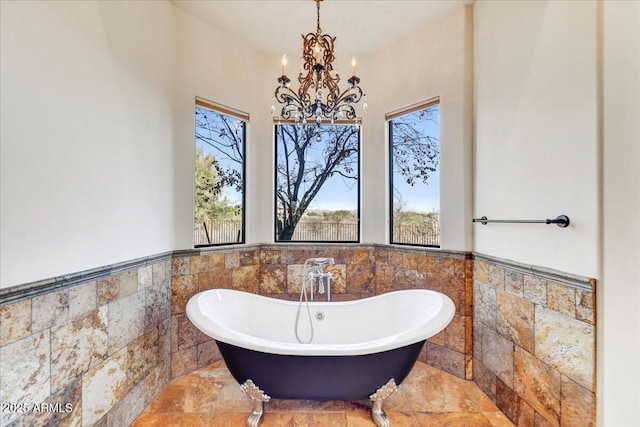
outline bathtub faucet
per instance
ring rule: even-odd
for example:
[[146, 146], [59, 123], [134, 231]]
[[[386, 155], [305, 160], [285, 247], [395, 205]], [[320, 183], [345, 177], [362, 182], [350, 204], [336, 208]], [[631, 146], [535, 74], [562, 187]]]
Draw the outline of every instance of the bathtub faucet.
[[323, 265], [331, 265], [335, 264], [335, 260], [332, 258], [310, 258], [305, 261], [303, 276], [303, 281], [308, 281], [311, 295], [311, 301], [314, 301], [314, 291], [316, 283], [317, 285], [317, 290], [319, 294], [324, 294], [326, 289], [327, 301], [331, 301], [331, 286], [332, 272], [323, 272]]
[[335, 264], [335, 260], [332, 258], [311, 258], [306, 261], [308, 262], [317, 265], [323, 265], [327, 264], [331, 265]]

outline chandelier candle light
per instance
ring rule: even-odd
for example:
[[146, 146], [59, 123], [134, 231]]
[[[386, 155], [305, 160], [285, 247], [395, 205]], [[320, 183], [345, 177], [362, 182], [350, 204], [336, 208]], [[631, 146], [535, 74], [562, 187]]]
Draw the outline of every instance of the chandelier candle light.
[[275, 115], [276, 109], [275, 102], [283, 104], [279, 117], [286, 120], [293, 119], [298, 123], [306, 124], [308, 119], [313, 119], [319, 126], [322, 122], [323, 118], [330, 119], [332, 124], [337, 120], [354, 120], [357, 126], [358, 119], [353, 105], [363, 100], [363, 111], [367, 112], [368, 107], [365, 95], [359, 85], [361, 79], [356, 76], [356, 61], [354, 57], [351, 62], [351, 77], [348, 81], [349, 85], [347, 89], [341, 92], [338, 84], [340, 80], [339, 74], [334, 70], [333, 63], [335, 59], [334, 48], [336, 38], [322, 32], [320, 25], [320, 0], [315, 0], [317, 7], [317, 32], [302, 35], [303, 42], [302, 63], [298, 77], [299, 87], [296, 93], [290, 86], [291, 80], [286, 76], [287, 57], [283, 54], [282, 63], [282, 76], [278, 78], [278, 85], [276, 89], [270, 114]]

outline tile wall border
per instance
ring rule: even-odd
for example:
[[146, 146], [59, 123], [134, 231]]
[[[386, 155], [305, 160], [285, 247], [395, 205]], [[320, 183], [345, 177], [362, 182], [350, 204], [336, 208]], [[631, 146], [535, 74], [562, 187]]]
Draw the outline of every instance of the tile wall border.
[[337, 249], [393, 249], [400, 252], [426, 254], [434, 256], [443, 256], [464, 259], [473, 259], [500, 266], [555, 282], [564, 284], [579, 289], [590, 291], [595, 291], [595, 279], [566, 273], [556, 270], [517, 262], [483, 254], [471, 252], [381, 244], [352, 244], [266, 243], [261, 244], [236, 245], [232, 247], [220, 246], [170, 251], [136, 259], [95, 268], [6, 288], [0, 290], [0, 306], [6, 305], [101, 278], [135, 268], [143, 267], [157, 262], [180, 257], [188, 257], [211, 253], [229, 253], [237, 251], [247, 251], [259, 249], [274, 249], [293, 248], [301, 250], [310, 250], [317, 249], [319, 245], [328, 245]]
[[0, 289], [0, 307], [18, 302], [38, 296], [50, 293], [91, 281], [103, 278], [129, 270], [144, 267], [159, 262], [172, 259], [174, 255], [174, 251], [170, 251], [162, 253], [140, 258], [81, 271], [64, 275]]
[[[304, 250], [317, 249], [320, 244], [304, 243], [261, 243], [252, 245], [216, 246], [205, 248], [175, 250], [122, 262], [64, 275], [0, 289], [0, 306], [15, 303], [23, 300], [105, 277], [128, 270], [146, 266], [161, 261], [182, 257], [188, 257], [211, 253], [224, 253], [262, 249], [275, 249], [292, 248]], [[595, 279], [566, 273], [548, 268], [535, 266], [479, 253], [428, 248], [410, 247], [401, 245], [369, 244], [330, 244], [337, 249], [393, 249], [398, 252], [421, 253], [437, 256], [445, 256], [463, 259], [472, 259], [503, 267], [507, 267], [513, 270], [584, 290], [595, 291]]]
[[583, 276], [575, 275], [544, 267], [536, 266], [496, 257], [477, 253], [473, 253], [473, 259], [484, 262], [488, 264], [510, 269], [520, 273], [526, 274], [549, 281], [563, 284], [574, 288], [591, 292], [595, 292], [596, 279]]

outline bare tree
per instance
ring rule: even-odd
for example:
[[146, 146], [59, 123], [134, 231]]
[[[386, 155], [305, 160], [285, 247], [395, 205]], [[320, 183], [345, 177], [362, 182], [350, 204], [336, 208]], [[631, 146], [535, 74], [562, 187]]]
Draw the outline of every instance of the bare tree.
[[408, 208], [408, 203], [403, 197], [401, 192], [395, 188], [393, 190], [393, 219], [394, 223], [400, 224], [409, 221], [410, 215]]
[[[328, 178], [339, 174], [346, 180], [357, 180], [358, 145], [357, 130], [351, 126], [319, 126], [279, 125], [277, 129], [277, 171], [276, 194], [278, 206], [278, 225], [277, 234], [278, 240], [291, 240], [297, 224]], [[420, 181], [426, 184], [432, 173], [436, 172], [439, 161], [439, 139], [424, 132], [424, 121], [439, 122], [439, 109], [429, 108], [421, 111], [394, 119], [392, 124], [393, 158], [393, 169], [394, 175], [400, 174], [411, 186]], [[308, 156], [309, 151], [315, 147], [323, 147], [322, 159], [316, 159]], [[401, 204], [397, 207], [401, 210], [405, 206]]]
[[431, 173], [435, 172], [439, 163], [440, 148], [439, 139], [424, 132], [424, 121], [430, 121], [439, 124], [439, 108], [428, 108], [414, 113], [405, 115], [397, 118], [392, 121], [390, 137], [392, 141], [393, 151], [393, 175], [401, 174], [409, 185], [414, 186], [418, 180], [427, 184]]
[[[201, 108], [196, 108], [196, 141], [209, 146], [213, 149], [216, 160], [214, 164], [218, 178], [214, 191], [218, 193], [226, 186], [234, 187], [239, 192], [243, 190], [242, 168], [243, 162], [243, 146], [245, 127], [245, 123], [241, 120]], [[228, 165], [222, 168], [222, 161]]]
[[[276, 127], [277, 137], [277, 166], [276, 195], [278, 206], [278, 240], [291, 240], [297, 225], [305, 212], [324, 184], [330, 177], [339, 176], [346, 180], [357, 180], [358, 172], [358, 130], [353, 126], [327, 125], [323, 126], [303, 125], [280, 125]], [[322, 148], [322, 158], [316, 158], [310, 155], [311, 148]]]

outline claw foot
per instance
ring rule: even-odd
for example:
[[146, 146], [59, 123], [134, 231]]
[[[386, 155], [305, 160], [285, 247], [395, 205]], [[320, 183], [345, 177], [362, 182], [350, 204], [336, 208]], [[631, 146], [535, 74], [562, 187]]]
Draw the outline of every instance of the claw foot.
[[254, 408], [247, 420], [246, 427], [258, 427], [263, 419], [264, 413], [264, 402], [269, 402], [270, 397], [254, 384], [252, 380], [249, 379], [240, 386], [241, 391], [253, 400], [254, 404]]
[[382, 407], [384, 401], [393, 395], [398, 390], [398, 386], [395, 384], [395, 380], [391, 378], [388, 383], [381, 387], [373, 394], [369, 398], [373, 402], [371, 411], [372, 413], [372, 418], [377, 427], [390, 427], [391, 424], [389, 419]]

